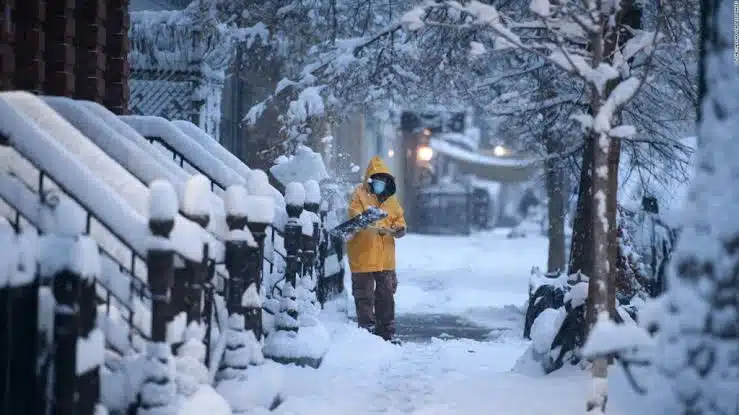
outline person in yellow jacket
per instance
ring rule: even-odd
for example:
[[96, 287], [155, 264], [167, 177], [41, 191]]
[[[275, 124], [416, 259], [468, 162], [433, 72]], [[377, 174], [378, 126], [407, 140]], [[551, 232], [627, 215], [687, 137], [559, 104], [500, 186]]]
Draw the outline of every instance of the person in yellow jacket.
[[396, 183], [385, 163], [378, 157], [373, 157], [369, 164], [362, 183], [353, 191], [348, 213], [350, 218], [360, 214], [371, 206], [378, 207], [389, 214], [372, 226], [358, 232], [347, 242], [347, 254], [352, 275], [352, 292], [355, 302], [359, 327], [365, 328], [386, 340], [392, 341], [395, 334], [395, 306], [394, 295], [397, 289], [397, 280], [395, 258], [395, 239], [403, 237], [406, 232], [406, 224], [403, 210], [396, 197]]

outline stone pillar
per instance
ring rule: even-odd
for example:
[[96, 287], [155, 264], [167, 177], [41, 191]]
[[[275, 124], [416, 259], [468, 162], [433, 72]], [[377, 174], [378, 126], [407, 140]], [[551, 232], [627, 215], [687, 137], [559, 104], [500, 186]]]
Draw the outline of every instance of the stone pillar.
[[76, 0], [55, 0], [46, 2], [46, 23], [45, 27], [46, 41], [45, 59], [46, 63], [46, 78], [44, 84], [44, 93], [48, 95], [65, 96], [73, 96], [75, 88], [75, 41], [76, 35], [75, 14]]
[[105, 48], [107, 40], [107, 35], [105, 26], [107, 14], [106, 0], [77, 0], [76, 16], [76, 37], [77, 41], [75, 61], [76, 65], [75, 74], [75, 98], [102, 103], [105, 93], [105, 73], [106, 63]]
[[13, 10], [15, 6], [15, 0], [0, 0], [0, 90], [9, 90], [13, 89], [15, 68], [14, 33]]
[[128, 62], [128, 53], [130, 49], [130, 44], [128, 36], [128, 30], [130, 26], [129, 8], [129, 0], [111, 0], [107, 3], [107, 18], [105, 22], [106, 40], [105, 95], [103, 103], [108, 109], [119, 115], [128, 114], [129, 89], [128, 82], [130, 73]]
[[35, 1], [17, 1], [12, 14], [16, 16], [23, 16], [23, 20], [15, 19], [14, 26], [14, 33], [15, 67], [23, 70], [15, 71], [14, 88], [28, 91], [43, 92], [46, 75], [44, 52], [46, 47], [44, 27], [46, 19], [46, 1], [42, 0]]

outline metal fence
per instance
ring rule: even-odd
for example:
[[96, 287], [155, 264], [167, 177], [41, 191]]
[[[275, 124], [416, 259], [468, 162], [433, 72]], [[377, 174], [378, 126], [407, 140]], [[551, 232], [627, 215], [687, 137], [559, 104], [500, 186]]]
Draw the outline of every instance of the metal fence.
[[470, 191], [455, 191], [424, 189], [419, 192], [417, 198], [417, 225], [414, 231], [423, 234], [448, 235], [470, 235], [473, 229], [489, 229], [491, 225], [491, 196], [485, 189], [475, 188]]

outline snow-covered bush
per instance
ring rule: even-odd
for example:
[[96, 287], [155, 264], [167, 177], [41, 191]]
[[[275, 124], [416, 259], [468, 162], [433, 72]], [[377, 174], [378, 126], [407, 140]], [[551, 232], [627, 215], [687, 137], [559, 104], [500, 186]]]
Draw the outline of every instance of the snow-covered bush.
[[269, 369], [265, 369], [265, 361], [262, 351], [262, 343], [255, 338], [253, 331], [244, 329], [244, 317], [235, 314], [229, 317], [229, 327], [225, 333], [226, 339], [226, 349], [216, 377], [216, 389], [228, 402], [235, 414], [248, 413], [257, 409], [270, 409], [280, 402], [280, 390], [282, 383], [279, 377], [279, 368], [275, 368], [268, 365]]
[[[578, 274], [568, 275], [543, 275], [538, 268], [533, 268], [529, 288], [531, 293], [527, 309], [524, 335], [532, 339], [532, 357], [539, 362], [544, 371], [548, 373], [557, 370], [567, 362], [578, 364], [583, 358], [581, 349], [585, 343], [586, 335], [585, 314], [587, 303], [589, 282], [586, 276]], [[638, 309], [630, 303], [632, 299], [625, 294], [619, 296], [620, 301], [616, 309], [619, 316], [618, 321], [635, 322]]]

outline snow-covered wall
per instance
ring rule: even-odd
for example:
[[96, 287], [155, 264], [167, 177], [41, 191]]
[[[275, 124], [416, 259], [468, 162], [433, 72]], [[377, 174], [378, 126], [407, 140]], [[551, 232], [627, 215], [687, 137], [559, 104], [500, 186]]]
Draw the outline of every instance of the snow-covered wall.
[[236, 44], [241, 38], [241, 31], [233, 26], [219, 22], [208, 10], [202, 10], [195, 2], [183, 10], [137, 11], [131, 13], [131, 23], [129, 34], [131, 45], [129, 61], [132, 71], [130, 84], [131, 94], [130, 108], [133, 113], [141, 115], [158, 115], [170, 119], [176, 118], [191, 120], [217, 139], [220, 127], [222, 93], [226, 71], [234, 58]]

